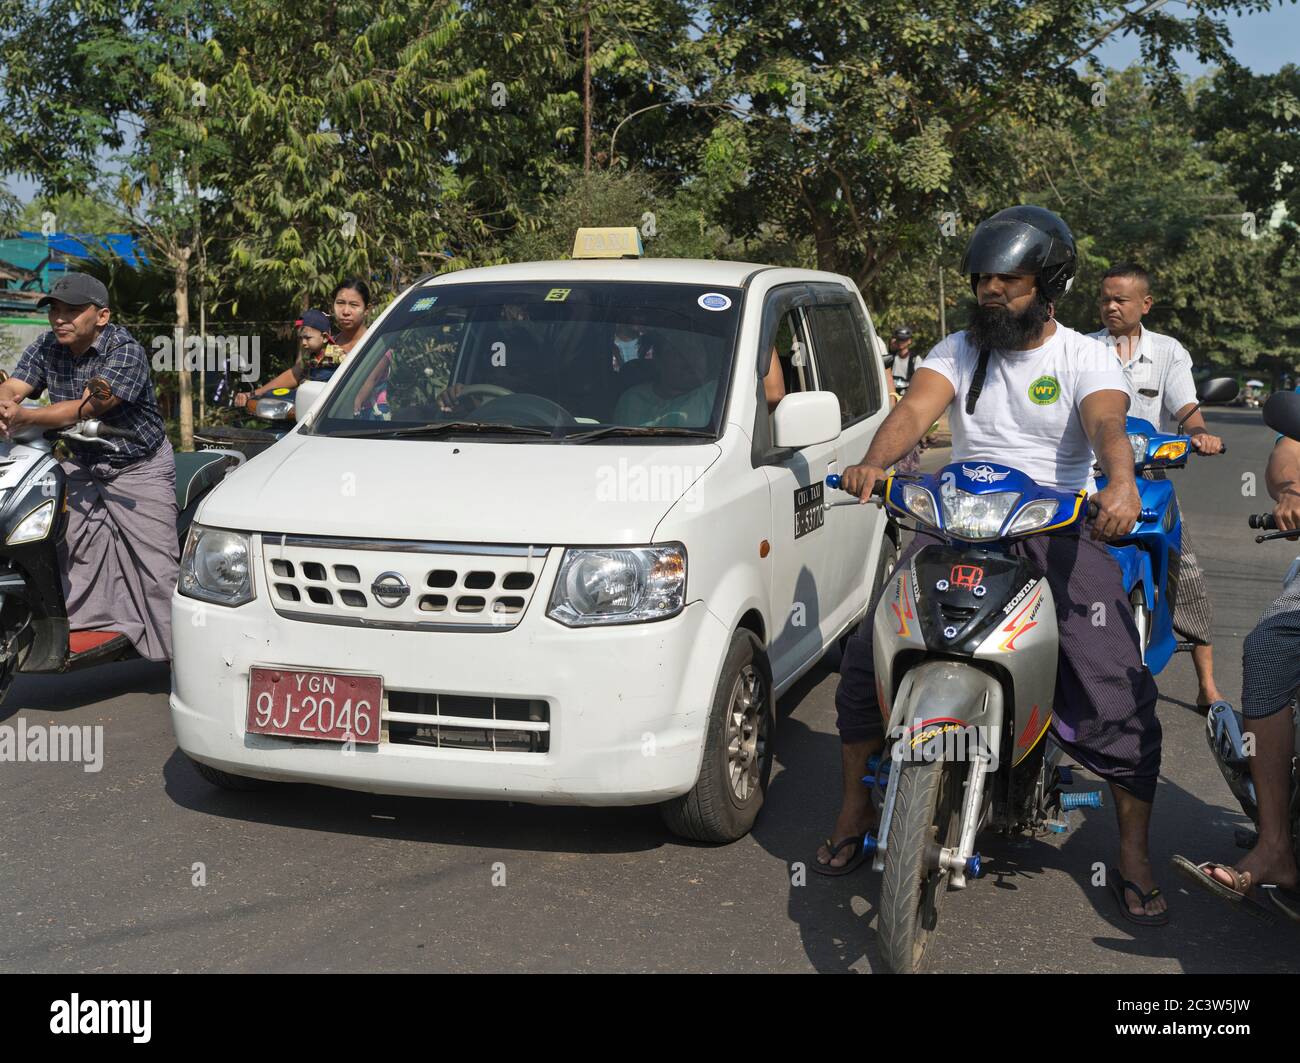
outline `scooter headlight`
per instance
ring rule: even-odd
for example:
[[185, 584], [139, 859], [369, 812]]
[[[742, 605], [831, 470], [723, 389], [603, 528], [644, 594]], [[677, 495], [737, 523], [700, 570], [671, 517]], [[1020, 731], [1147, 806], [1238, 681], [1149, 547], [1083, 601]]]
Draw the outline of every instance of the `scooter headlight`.
[[190, 530], [181, 561], [178, 588], [181, 595], [212, 603], [231, 607], [244, 604], [255, 597], [252, 573], [250, 536], [245, 533], [193, 525]]
[[1008, 536], [1027, 533], [1044, 527], [1051, 523], [1059, 510], [1059, 502], [1053, 499], [1043, 499], [1027, 504], [1018, 512], [1007, 531]]
[[1135, 465], [1142, 465], [1146, 460], [1146, 456], [1149, 443], [1149, 436], [1145, 434], [1130, 434], [1128, 437], [1133, 453], [1133, 458]]
[[6, 545], [15, 545], [42, 540], [48, 535], [55, 515], [55, 499], [49, 499], [38, 506], [20, 521], [6, 539]]
[[944, 530], [955, 537], [971, 540], [996, 539], [1004, 522], [1020, 497], [1019, 492], [1001, 492], [974, 494], [959, 490], [945, 492], [942, 499]]
[[933, 497], [929, 491], [914, 484], [904, 484], [902, 491], [904, 505], [919, 520], [932, 527], [937, 527], [939, 523]]
[[567, 550], [558, 575], [547, 615], [570, 627], [640, 622], [666, 619], [679, 613], [684, 606], [686, 579], [686, 553], [682, 544], [652, 547]]

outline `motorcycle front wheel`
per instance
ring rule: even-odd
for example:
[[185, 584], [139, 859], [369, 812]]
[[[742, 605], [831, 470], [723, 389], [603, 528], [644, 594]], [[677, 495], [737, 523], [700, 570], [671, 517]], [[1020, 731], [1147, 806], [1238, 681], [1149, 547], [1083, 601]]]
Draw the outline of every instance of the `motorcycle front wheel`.
[[880, 911], [880, 938], [884, 960], [893, 973], [915, 973], [920, 969], [926, 949], [937, 928], [938, 917], [947, 888], [947, 872], [939, 868], [939, 849], [958, 846], [965, 763], [938, 760], [906, 766], [900, 779], [884, 863]]

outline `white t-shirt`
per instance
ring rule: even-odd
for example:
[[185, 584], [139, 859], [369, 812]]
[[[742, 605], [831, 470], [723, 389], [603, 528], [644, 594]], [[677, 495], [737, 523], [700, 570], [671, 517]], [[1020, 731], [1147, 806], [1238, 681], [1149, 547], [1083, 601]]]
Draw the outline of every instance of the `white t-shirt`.
[[1054, 335], [1038, 348], [1025, 351], [994, 350], [989, 361], [985, 381], [973, 414], [965, 413], [966, 396], [979, 359], [965, 332], [950, 334], [930, 351], [921, 367], [941, 374], [951, 382], [957, 394], [949, 409], [953, 461], [988, 460], [1016, 468], [1043, 485], [1067, 492], [1089, 487], [1094, 454], [1081, 422], [1080, 405], [1085, 397], [1101, 390], [1115, 390], [1128, 397], [1124, 374], [1113, 352], [1102, 343], [1058, 323]]

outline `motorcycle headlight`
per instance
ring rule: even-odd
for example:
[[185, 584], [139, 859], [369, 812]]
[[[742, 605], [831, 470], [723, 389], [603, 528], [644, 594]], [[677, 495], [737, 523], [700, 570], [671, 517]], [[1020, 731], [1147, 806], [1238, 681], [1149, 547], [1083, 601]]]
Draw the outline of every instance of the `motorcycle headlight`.
[[182, 595], [211, 603], [234, 607], [244, 604], [255, 597], [252, 573], [250, 536], [246, 533], [195, 526], [191, 527], [181, 559], [178, 589]]
[[1008, 536], [1030, 532], [1046, 526], [1052, 522], [1059, 508], [1059, 503], [1052, 499], [1043, 499], [1025, 505], [1017, 514], [1006, 532]]
[[253, 410], [254, 416], [268, 420], [284, 420], [288, 419], [293, 410], [293, 403], [287, 400], [278, 398], [259, 398], [256, 403]]
[[1143, 464], [1146, 460], [1147, 449], [1149, 444], [1149, 436], [1142, 434], [1130, 434], [1128, 437], [1132, 448], [1134, 461], [1135, 465]]
[[998, 492], [982, 494], [974, 494], [959, 490], [944, 493], [942, 501], [943, 508], [944, 530], [953, 536], [971, 540], [993, 539], [998, 537], [1001, 526], [1020, 497], [1018, 492]]
[[904, 484], [903, 489], [903, 497], [904, 505], [921, 521], [932, 527], [938, 527], [938, 518], [933, 497], [928, 490], [913, 484]]
[[42, 503], [20, 521], [6, 539], [6, 545], [14, 545], [42, 540], [48, 535], [55, 515], [55, 500], [51, 499]]
[[686, 552], [680, 543], [665, 546], [597, 549], [570, 549], [565, 553], [546, 615], [570, 627], [643, 622], [666, 619], [679, 613], [684, 606], [686, 581]]

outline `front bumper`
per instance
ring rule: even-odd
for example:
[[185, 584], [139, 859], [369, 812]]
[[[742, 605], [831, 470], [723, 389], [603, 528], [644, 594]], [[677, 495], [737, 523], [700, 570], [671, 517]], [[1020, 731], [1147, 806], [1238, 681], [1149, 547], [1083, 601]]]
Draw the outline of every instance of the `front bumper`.
[[[257, 599], [235, 610], [172, 596], [174, 658], [171, 715], [179, 746], [191, 758], [234, 774], [269, 780], [306, 782], [377, 793], [566, 804], [629, 805], [659, 802], [689, 791], [698, 777], [709, 712], [730, 632], [698, 601], [669, 621], [571, 630], [545, 617], [545, 607], [562, 551], [556, 549], [546, 563], [537, 594], [517, 627], [498, 631], [423, 631], [346, 627], [280, 617], [260, 586]], [[386, 720], [390, 691], [402, 691], [546, 701], [549, 711], [549, 750], [543, 754], [383, 743], [351, 749], [244, 733], [250, 668], [255, 665], [379, 674], [384, 679]]]

